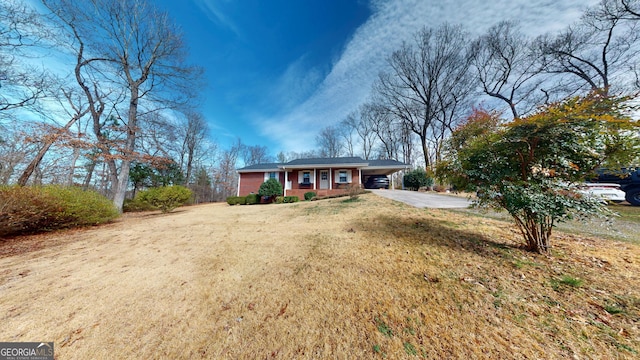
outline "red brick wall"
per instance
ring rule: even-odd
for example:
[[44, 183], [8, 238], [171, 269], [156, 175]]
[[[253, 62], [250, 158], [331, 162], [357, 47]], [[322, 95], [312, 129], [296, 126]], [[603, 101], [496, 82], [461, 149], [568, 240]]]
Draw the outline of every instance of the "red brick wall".
[[[265, 180], [265, 172], [258, 172], [254, 173], [240, 173], [240, 187], [239, 196], [245, 196], [251, 193], [257, 194], [261, 185]], [[284, 184], [284, 173], [278, 173], [279, 181], [282, 184]]]
[[[313, 184], [308, 188], [300, 188], [298, 178], [299, 170], [293, 170], [288, 173], [288, 179], [291, 183], [293, 189], [287, 190], [287, 195], [294, 195], [303, 198], [304, 192], [313, 191], [320, 195], [331, 195], [345, 192], [344, 189], [348, 184], [342, 184], [336, 183], [335, 171], [340, 169], [331, 169], [330, 179], [333, 181], [332, 190], [324, 189], [319, 189], [320, 185], [320, 170], [317, 168], [315, 182], [316, 190], [313, 189]], [[258, 193], [260, 186], [264, 181], [264, 172], [258, 172], [254, 173], [240, 173], [240, 187], [239, 196], [245, 196], [251, 193]], [[352, 184], [357, 185], [359, 184], [359, 170], [355, 169], [352, 169]], [[285, 176], [283, 172], [279, 172], [279, 180], [281, 184], [285, 185]], [[304, 170], [310, 170], [313, 177], [313, 169], [301, 169]]]
[[[334, 168], [330, 170], [330, 178], [333, 183], [331, 190], [327, 189], [320, 189], [320, 181], [321, 177], [320, 173], [320, 169], [316, 169], [315, 185], [316, 189], [313, 188], [313, 184], [307, 188], [300, 188], [298, 180], [298, 175], [300, 171], [310, 170], [312, 173], [313, 178], [313, 169], [292, 170], [288, 175], [289, 180], [292, 184], [292, 189], [286, 191], [287, 195], [300, 197], [302, 199], [305, 193], [310, 191], [314, 192], [319, 196], [325, 196], [345, 193], [345, 189], [348, 184], [340, 184], [336, 182], [335, 171], [340, 169]], [[356, 185], [360, 184], [358, 178], [360, 174], [359, 169], [352, 169], [352, 184]]]
[[260, 186], [264, 181], [264, 172], [260, 172], [256, 173], [240, 173], [240, 185], [239, 196], [245, 196], [251, 193], [258, 193]]

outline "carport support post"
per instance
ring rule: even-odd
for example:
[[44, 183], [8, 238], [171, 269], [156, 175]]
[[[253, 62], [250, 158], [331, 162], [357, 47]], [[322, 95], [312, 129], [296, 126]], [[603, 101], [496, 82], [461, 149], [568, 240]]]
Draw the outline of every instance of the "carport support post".
[[362, 170], [361, 168], [357, 169], [359, 170], [359, 186], [362, 187]]

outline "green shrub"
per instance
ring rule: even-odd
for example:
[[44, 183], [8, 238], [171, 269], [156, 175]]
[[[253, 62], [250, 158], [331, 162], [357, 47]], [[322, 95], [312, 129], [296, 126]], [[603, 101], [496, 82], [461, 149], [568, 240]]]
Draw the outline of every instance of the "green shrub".
[[73, 227], [89, 225], [94, 225], [107, 222], [119, 216], [119, 212], [110, 200], [94, 191], [85, 191], [78, 187], [46, 186], [43, 189], [45, 192], [58, 199], [58, 204], [62, 209], [58, 216], [59, 227]]
[[230, 196], [226, 198], [226, 202], [230, 205], [236, 205], [237, 203], [237, 196]]
[[416, 191], [423, 187], [428, 187], [433, 185], [434, 181], [432, 177], [430, 177], [424, 169], [419, 168], [409, 172], [404, 175], [404, 185], [408, 188]]
[[93, 191], [84, 191], [80, 188], [56, 186], [33, 187], [5, 186], [0, 188], [0, 236], [16, 235], [65, 228], [99, 224], [107, 222], [119, 216], [119, 212], [114, 206], [111, 201]]
[[261, 196], [268, 197], [272, 202], [275, 198], [275, 197], [283, 195], [283, 186], [277, 179], [271, 178], [266, 181], [262, 183], [259, 189], [258, 194]]
[[315, 192], [306, 192], [304, 195], [304, 197], [305, 201], [309, 201], [317, 196]]
[[246, 197], [238, 196], [231, 196], [226, 199], [226, 200], [229, 205], [243, 205], [247, 204], [247, 202]]
[[146, 202], [141, 201], [136, 196], [136, 199], [125, 199], [123, 206], [123, 211], [126, 212], [140, 212], [147, 211], [156, 210], [156, 207]]
[[260, 203], [260, 196], [257, 194], [250, 194], [245, 197], [245, 202], [247, 205], [258, 204]]
[[298, 196], [286, 196], [283, 198], [283, 202], [286, 203], [292, 203], [300, 201]]
[[276, 196], [275, 199], [275, 203], [280, 204], [282, 204], [284, 201], [285, 197], [283, 196]]
[[164, 213], [168, 213], [176, 208], [185, 204], [191, 199], [192, 193], [188, 188], [181, 186], [167, 186], [165, 187], [152, 188], [141, 192], [136, 196], [136, 200], [150, 204], [159, 209]]

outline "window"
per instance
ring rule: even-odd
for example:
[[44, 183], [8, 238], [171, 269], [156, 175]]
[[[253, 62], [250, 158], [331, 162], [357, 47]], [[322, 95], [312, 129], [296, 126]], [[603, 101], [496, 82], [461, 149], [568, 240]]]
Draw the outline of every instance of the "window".
[[348, 182], [348, 178], [347, 171], [343, 170], [341, 170], [340, 172], [339, 170], [338, 181], [340, 183], [346, 183]]
[[310, 180], [310, 172], [304, 172], [303, 175], [303, 183], [308, 183], [312, 182]]
[[321, 174], [321, 180], [325, 181], [328, 180], [328, 172], [326, 171], [322, 171]]
[[266, 181], [270, 179], [274, 179], [279, 180], [278, 176], [278, 172], [265, 172], [264, 175], [264, 181]]

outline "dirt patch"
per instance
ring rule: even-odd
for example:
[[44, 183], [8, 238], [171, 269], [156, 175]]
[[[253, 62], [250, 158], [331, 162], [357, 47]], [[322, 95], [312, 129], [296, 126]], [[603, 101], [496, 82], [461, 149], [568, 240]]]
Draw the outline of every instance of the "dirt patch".
[[278, 205], [229, 206], [222, 204], [188, 207], [176, 213], [135, 215], [103, 227], [14, 239], [0, 246], [0, 321], [1, 341], [55, 341], [57, 358], [214, 358], [218, 359], [363, 358], [405, 358], [413, 355], [425, 358], [634, 358], [640, 350], [639, 320], [640, 294], [640, 250], [637, 245], [563, 234], [555, 239], [553, 257], [534, 255], [520, 250], [517, 235], [508, 223], [442, 211], [417, 209], [368, 194], [348, 203], [341, 199]]

